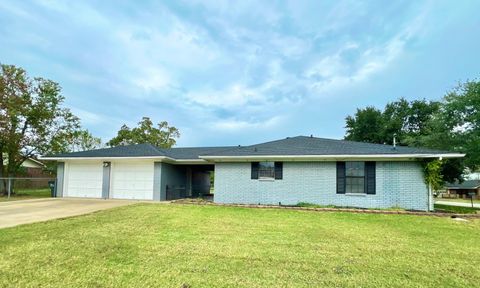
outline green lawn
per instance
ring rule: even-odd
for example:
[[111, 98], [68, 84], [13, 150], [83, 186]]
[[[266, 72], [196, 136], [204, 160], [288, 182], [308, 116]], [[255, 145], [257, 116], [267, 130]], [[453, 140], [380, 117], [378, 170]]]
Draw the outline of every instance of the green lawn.
[[0, 286], [23, 287], [219, 287], [421, 287], [478, 287], [480, 280], [480, 220], [461, 222], [446, 218], [417, 216], [298, 211], [279, 209], [258, 209], [170, 204], [137, 204], [83, 216], [28, 225], [0, 230]]
[[[435, 198], [435, 201], [445, 201], [456, 202], [467, 203], [471, 203], [471, 200], [469, 199], [451, 198]], [[474, 199], [473, 202], [474, 203], [480, 204], [480, 200], [478, 200]]]
[[44, 198], [51, 197], [51, 193], [49, 188], [45, 188], [47, 189], [18, 189], [15, 194], [11, 195], [10, 199], [6, 196], [0, 196], [0, 202], [6, 201], [23, 200], [29, 199]]
[[480, 208], [473, 207], [467, 207], [448, 205], [438, 204], [434, 204], [434, 207], [436, 211], [441, 212], [453, 213], [464, 214], [468, 214], [477, 213], [477, 211], [480, 211]]

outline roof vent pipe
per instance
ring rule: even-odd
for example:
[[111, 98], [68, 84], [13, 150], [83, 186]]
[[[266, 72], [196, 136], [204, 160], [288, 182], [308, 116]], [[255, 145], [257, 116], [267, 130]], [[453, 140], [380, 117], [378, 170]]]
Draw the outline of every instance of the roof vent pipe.
[[393, 136], [393, 148], [395, 151], [396, 147], [396, 133], [394, 133]]
[[313, 134], [312, 135], [311, 133], [310, 138], [313, 138]]

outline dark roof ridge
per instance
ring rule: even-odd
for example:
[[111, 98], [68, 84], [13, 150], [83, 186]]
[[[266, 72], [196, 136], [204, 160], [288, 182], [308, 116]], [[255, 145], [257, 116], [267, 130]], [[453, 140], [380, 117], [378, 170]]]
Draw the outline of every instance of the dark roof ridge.
[[160, 150], [175, 149], [197, 149], [201, 148], [206, 149], [225, 148], [234, 148], [239, 146], [195, 146], [190, 146], [188, 147], [173, 147], [167, 148], [155, 147]]
[[[280, 141], [288, 139], [299, 138], [318, 139], [326, 141], [335, 142], [341, 142], [355, 144], [359, 144], [370, 145], [380, 147], [390, 147], [391, 149], [400, 148], [400, 149], [405, 148], [409, 149], [412, 148], [420, 148], [425, 151], [437, 152], [448, 153], [455, 153], [450, 151], [445, 151], [437, 149], [428, 148], [420, 147], [415, 147], [402, 145], [398, 145], [398, 143], [395, 148], [393, 145], [387, 144], [376, 143], [360, 141], [356, 141], [343, 139], [338, 139], [319, 137], [311, 136], [300, 135], [292, 137], [288, 137], [285, 139], [275, 140]], [[259, 145], [265, 143], [259, 143], [261, 144], [250, 145], [252, 146]], [[276, 141], [271, 141], [271, 142], [275, 142]], [[264, 142], [267, 143], [271, 143], [269, 142]]]

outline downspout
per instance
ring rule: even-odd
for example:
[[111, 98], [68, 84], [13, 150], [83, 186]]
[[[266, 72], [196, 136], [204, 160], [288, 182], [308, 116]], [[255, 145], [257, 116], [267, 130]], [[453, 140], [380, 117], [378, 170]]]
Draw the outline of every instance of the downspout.
[[432, 190], [431, 186], [432, 187], [430, 183], [429, 182], [428, 187], [427, 203], [427, 211], [429, 212], [431, 211], [430, 206], [430, 199]]
[[[433, 199], [432, 191], [432, 187], [431, 183], [428, 183], [428, 194], [427, 199], [428, 211], [432, 211], [434, 210], [430, 208], [431, 202], [431, 196]], [[442, 161], [443, 159], [443, 157], [438, 157], [439, 161]]]

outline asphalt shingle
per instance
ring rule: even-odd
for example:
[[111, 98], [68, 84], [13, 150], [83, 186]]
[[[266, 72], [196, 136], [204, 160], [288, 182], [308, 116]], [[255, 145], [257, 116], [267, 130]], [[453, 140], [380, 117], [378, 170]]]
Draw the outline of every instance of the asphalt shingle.
[[450, 152], [429, 149], [400, 146], [394, 147], [390, 145], [377, 144], [339, 140], [313, 137], [303, 136], [297, 136], [284, 139], [247, 146], [202, 147], [176, 148], [159, 148], [149, 144], [130, 145], [86, 151], [53, 155], [48, 157], [56, 158], [71, 157], [90, 157], [94, 158], [109, 157], [135, 157], [164, 156], [176, 159], [197, 159], [201, 156], [255, 156], [278, 155], [372, 155], [386, 154], [388, 155], [403, 154], [450, 154]]
[[445, 154], [452, 153], [443, 151], [429, 149], [400, 146], [394, 147], [390, 145], [377, 144], [351, 141], [302, 136], [293, 137], [254, 145], [238, 147], [201, 156], [247, 156], [258, 155], [262, 156], [271, 155], [353, 155], [398, 154], [436, 154], [440, 153]]
[[106, 157], [129, 157], [162, 156], [166, 156], [160, 150], [160, 149], [150, 144], [137, 144], [135, 145], [131, 145], [119, 146], [108, 148], [69, 153], [65, 153], [48, 156], [47, 157], [59, 158], [66, 157], [76, 157], [80, 158], [87, 157], [97, 158]]
[[480, 187], [480, 180], [467, 180], [461, 183], [455, 182], [457, 183], [447, 183], [446, 186], [448, 188], [468, 189], [476, 189]]

